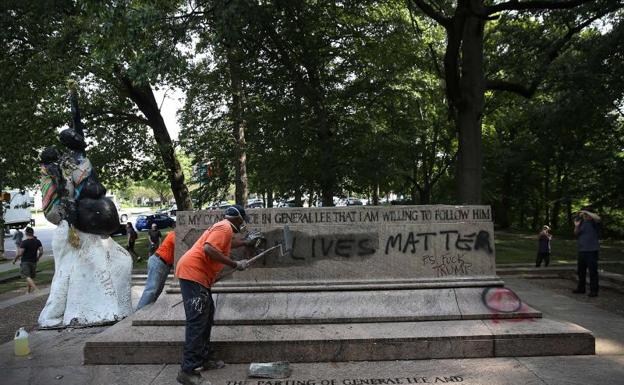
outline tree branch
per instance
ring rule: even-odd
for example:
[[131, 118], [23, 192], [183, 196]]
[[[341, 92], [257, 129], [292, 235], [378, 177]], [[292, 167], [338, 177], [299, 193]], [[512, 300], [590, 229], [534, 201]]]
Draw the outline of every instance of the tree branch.
[[513, 10], [541, 10], [564, 9], [568, 9], [576, 7], [586, 3], [593, 2], [597, 0], [563, 0], [559, 1], [537, 0], [521, 2], [517, 0], [510, 0], [510, 1], [494, 5], [484, 7], [486, 15], [491, 15], [498, 12]]
[[550, 66], [561, 53], [563, 49], [572, 38], [576, 34], [596, 20], [623, 6], [621, 5], [615, 5], [598, 13], [574, 27], [569, 29], [567, 33], [560, 39], [552, 45], [546, 53], [546, 59], [538, 71], [535, 77], [528, 86], [522, 83], [518, 83], [500, 79], [486, 79], [486, 90], [513, 92], [526, 98], [531, 98], [546, 75]]
[[[442, 71], [440, 67], [438, 62], [436, 53], [432, 43], [427, 43], [432, 62], [437, 73], [440, 78], [443, 76]], [[407, 0], [406, 4], [408, 8], [410, 19], [413, 27], [421, 38], [422, 39], [423, 32], [416, 20], [413, 14], [412, 8], [410, 5], [410, 0]]]
[[526, 85], [509, 81], [497, 79], [486, 79], [486, 89], [496, 91], [504, 91], [514, 93], [524, 97], [528, 99], [532, 97], [536, 90], [537, 86], [537, 82], [532, 82], [530, 86], [527, 87]]
[[441, 25], [445, 27], [445, 28], [449, 26], [451, 19], [445, 16], [440, 12], [436, 10], [428, 3], [424, 0], [412, 0], [416, 6], [424, 12], [428, 16], [433, 19]]

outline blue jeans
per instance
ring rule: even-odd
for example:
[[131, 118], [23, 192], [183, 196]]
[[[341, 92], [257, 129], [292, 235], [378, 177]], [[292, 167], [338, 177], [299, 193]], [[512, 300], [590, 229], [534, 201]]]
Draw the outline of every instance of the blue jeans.
[[203, 365], [205, 361], [209, 359], [211, 355], [210, 337], [212, 325], [213, 325], [215, 308], [210, 289], [196, 282], [182, 279], [179, 279], [186, 318], [185, 331], [185, 341], [183, 351], [183, 361], [181, 367], [184, 372], [191, 373], [195, 369]]
[[171, 269], [171, 266], [164, 263], [156, 254], [149, 256], [148, 263], [148, 273], [145, 288], [137, 306], [137, 310], [156, 301], [163, 289], [166, 281]]

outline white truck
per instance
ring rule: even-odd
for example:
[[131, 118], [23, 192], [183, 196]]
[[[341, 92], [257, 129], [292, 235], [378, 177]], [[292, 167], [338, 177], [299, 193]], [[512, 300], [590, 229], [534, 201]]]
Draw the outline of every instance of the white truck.
[[34, 226], [34, 220], [31, 213], [31, 207], [34, 206], [34, 201], [26, 190], [10, 190], [1, 194], [3, 209], [4, 227], [5, 231], [12, 229], [23, 229], [29, 225]]

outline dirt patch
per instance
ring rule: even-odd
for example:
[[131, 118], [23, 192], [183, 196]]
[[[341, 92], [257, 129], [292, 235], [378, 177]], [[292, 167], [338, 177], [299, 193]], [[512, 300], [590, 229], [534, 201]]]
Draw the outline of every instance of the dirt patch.
[[20, 303], [15, 305], [1, 310], [0, 313], [0, 344], [7, 342], [13, 339], [16, 331], [21, 327], [25, 327], [29, 332], [37, 326], [37, 322], [39, 315], [45, 304], [48, 297], [49, 296], [45, 295], [33, 299], [33, 300]]

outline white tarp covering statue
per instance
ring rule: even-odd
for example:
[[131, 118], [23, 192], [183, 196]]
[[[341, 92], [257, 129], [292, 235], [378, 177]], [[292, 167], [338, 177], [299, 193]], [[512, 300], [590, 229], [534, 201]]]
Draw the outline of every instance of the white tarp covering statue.
[[119, 228], [118, 213], [113, 202], [105, 197], [106, 189], [98, 180], [85, 151], [84, 127], [80, 119], [75, 85], [70, 85], [70, 99], [72, 114], [72, 127], [60, 132], [60, 142], [67, 148], [60, 151], [55, 148], [46, 148], [41, 155], [41, 183], [45, 218], [57, 226], [52, 243], [55, 265], [55, 271], [48, 299], [38, 321], [41, 327], [85, 326], [114, 322], [130, 315], [132, 311], [130, 282], [132, 266], [132, 258], [126, 250], [111, 239], [110, 234]]

